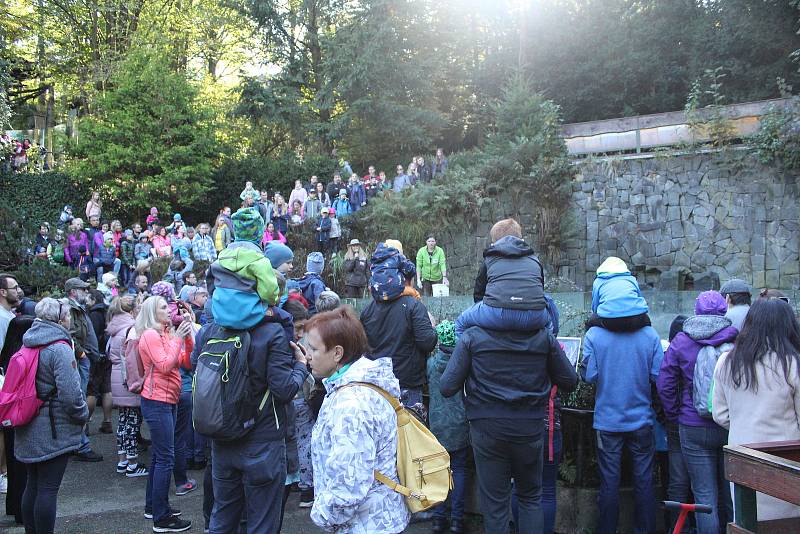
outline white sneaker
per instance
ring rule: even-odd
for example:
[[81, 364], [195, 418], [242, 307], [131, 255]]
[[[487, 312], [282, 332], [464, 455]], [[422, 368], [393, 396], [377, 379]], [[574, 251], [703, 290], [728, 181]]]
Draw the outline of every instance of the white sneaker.
[[7, 493], [7, 489], [8, 483], [7, 478], [7, 474], [3, 473], [4, 474], [0, 474], [0, 493], [5, 494]]

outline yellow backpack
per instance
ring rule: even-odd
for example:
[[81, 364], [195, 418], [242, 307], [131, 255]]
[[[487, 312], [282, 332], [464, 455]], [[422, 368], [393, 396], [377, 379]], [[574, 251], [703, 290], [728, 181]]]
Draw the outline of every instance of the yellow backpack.
[[391, 404], [397, 415], [397, 469], [400, 482], [399, 484], [376, 470], [374, 474], [378, 481], [404, 496], [407, 506], [412, 513], [423, 511], [445, 501], [453, 485], [449, 454], [425, 425], [406, 410], [398, 400], [381, 388], [373, 384], [364, 382], [353, 382], [343, 387], [362, 386], [375, 390]]

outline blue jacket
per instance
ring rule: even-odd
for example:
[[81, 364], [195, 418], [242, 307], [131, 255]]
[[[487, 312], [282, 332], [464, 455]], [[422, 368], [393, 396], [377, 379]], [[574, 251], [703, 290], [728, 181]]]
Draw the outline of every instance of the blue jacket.
[[318, 274], [309, 272], [297, 281], [305, 299], [309, 302], [309, 312], [312, 314], [316, 313], [316, 308], [315, 304], [319, 294], [325, 290], [325, 284]]
[[113, 245], [110, 247], [99, 247], [95, 249], [94, 254], [94, 262], [99, 265], [113, 265], [116, 258], [116, 250]]
[[334, 201], [332, 206], [336, 213], [336, 217], [342, 217], [348, 215], [353, 211], [351, 207], [350, 202], [346, 199], [339, 198]]
[[592, 327], [585, 333], [582, 364], [586, 382], [597, 384], [594, 419], [594, 429], [611, 432], [630, 432], [652, 424], [654, 420], [651, 398], [651, 384], [659, 374], [663, 353], [660, 337], [652, 327], [646, 327], [634, 332], [614, 332], [598, 327]]
[[331, 221], [329, 217], [324, 217], [320, 216], [318, 220], [318, 226], [321, 230], [317, 234], [317, 242], [325, 242], [330, 240]]
[[569, 392], [577, 386], [577, 375], [556, 339], [547, 329], [541, 329], [532, 334], [528, 332], [498, 332], [475, 326], [466, 330], [459, 339], [441, 380], [440, 391], [446, 398], [463, 391], [467, 420], [494, 418], [523, 419], [544, 419], [552, 384], [557, 385], [560, 391]]
[[464, 405], [461, 396], [454, 396], [450, 398], [443, 397], [439, 389], [441, 377], [447, 366], [454, 348], [440, 345], [438, 351], [427, 361], [427, 375], [430, 395], [429, 414], [430, 429], [444, 447], [449, 451], [455, 451], [469, 446], [469, 428], [466, 417]]
[[641, 293], [637, 280], [628, 272], [626, 273], [599, 273], [594, 281], [592, 289], [592, 311], [602, 318], [613, 318], [626, 317], [648, 313], [648, 306]]

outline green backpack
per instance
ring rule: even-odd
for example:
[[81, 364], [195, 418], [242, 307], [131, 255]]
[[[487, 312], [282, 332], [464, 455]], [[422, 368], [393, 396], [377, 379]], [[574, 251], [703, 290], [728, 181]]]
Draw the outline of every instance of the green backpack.
[[59, 244], [54, 244], [52, 248], [51, 262], [58, 265], [64, 265], [65, 261], [64, 246]]

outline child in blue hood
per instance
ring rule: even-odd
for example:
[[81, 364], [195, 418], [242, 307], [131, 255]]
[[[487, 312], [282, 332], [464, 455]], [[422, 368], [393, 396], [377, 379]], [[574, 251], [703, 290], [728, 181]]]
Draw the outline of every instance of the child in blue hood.
[[550, 322], [549, 304], [544, 292], [544, 280], [543, 267], [531, 248], [522, 238], [522, 229], [518, 222], [512, 219], [504, 219], [495, 224], [489, 232], [493, 244], [484, 251], [484, 261], [475, 283], [474, 299], [476, 303], [461, 314], [456, 321], [456, 335], [460, 336], [465, 330], [473, 326], [502, 331], [534, 331], [547, 327]]
[[646, 301], [642, 295], [638, 283], [628, 269], [624, 261], [616, 257], [608, 257], [597, 269], [597, 276], [593, 284], [592, 293], [592, 316], [586, 324], [587, 329], [593, 326], [601, 327], [616, 332], [624, 332], [635, 331], [651, 324], [648, 314], [649, 310]]
[[312, 252], [307, 256], [306, 267], [306, 272], [304, 276], [298, 280], [299, 287], [302, 292], [304, 297], [309, 303], [309, 311], [312, 315], [317, 312], [315, 305], [318, 296], [327, 288], [320, 276], [324, 268], [325, 260], [323, 255], [319, 252]]

